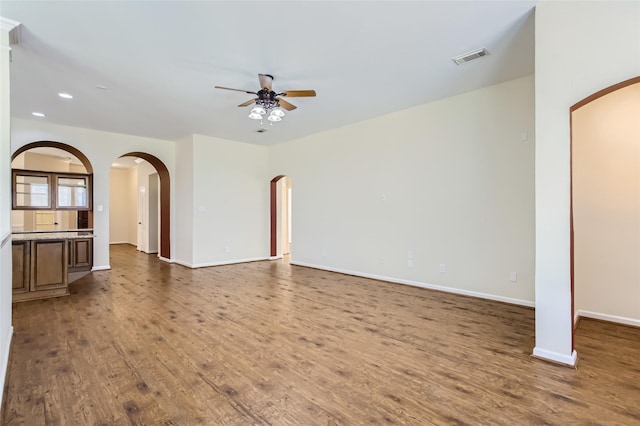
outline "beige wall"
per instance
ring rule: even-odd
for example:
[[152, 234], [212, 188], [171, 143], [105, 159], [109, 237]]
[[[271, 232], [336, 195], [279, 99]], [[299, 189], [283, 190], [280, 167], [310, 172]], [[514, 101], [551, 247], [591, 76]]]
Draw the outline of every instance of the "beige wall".
[[574, 248], [575, 257], [575, 307], [578, 314], [616, 320], [640, 326], [640, 82], [604, 96], [575, 111], [572, 118]]
[[[270, 176], [287, 175], [293, 181], [292, 259], [294, 263], [518, 303], [532, 306], [534, 301], [534, 92], [533, 75], [271, 147], [269, 152]], [[510, 272], [517, 272], [517, 282], [510, 281]], [[445, 264], [446, 273], [439, 272], [439, 264]]]
[[137, 205], [130, 202], [131, 196], [131, 186], [130, 182], [131, 178], [131, 169], [116, 168], [112, 168], [110, 172], [110, 186], [109, 233], [109, 241], [111, 244], [118, 243], [123, 243], [136, 244], [131, 239], [129, 230], [131, 218], [136, 216], [133, 207]]
[[269, 204], [269, 178], [267, 172], [267, 147], [193, 134], [193, 207], [193, 215], [190, 221], [193, 227], [193, 266], [204, 266], [215, 264], [264, 259], [268, 258]]

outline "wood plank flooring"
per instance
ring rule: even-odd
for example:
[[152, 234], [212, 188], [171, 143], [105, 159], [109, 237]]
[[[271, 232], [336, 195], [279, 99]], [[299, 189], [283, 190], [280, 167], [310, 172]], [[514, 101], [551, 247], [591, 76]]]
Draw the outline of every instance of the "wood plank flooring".
[[554, 365], [530, 358], [534, 342], [534, 314], [533, 309], [287, 265], [284, 261], [250, 263], [192, 270], [162, 262], [129, 246], [111, 246], [112, 270], [95, 272], [71, 284], [69, 297], [14, 304], [13, 322], [15, 331], [1, 424], [8, 425], [342, 425], [380, 424], [437, 425], [640, 424], [640, 329], [583, 319], [577, 331], [578, 370]]

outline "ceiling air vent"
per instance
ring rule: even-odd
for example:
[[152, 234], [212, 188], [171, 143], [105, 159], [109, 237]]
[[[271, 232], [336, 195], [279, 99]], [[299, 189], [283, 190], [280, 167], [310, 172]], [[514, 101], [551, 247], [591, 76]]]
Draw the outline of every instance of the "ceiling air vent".
[[256, 129], [256, 133], [263, 133], [267, 131], [267, 130], [262, 128], [257, 130]]
[[484, 48], [482, 48], [462, 55], [457, 56], [451, 59], [458, 65], [462, 64], [481, 57], [488, 55], [488, 51]]

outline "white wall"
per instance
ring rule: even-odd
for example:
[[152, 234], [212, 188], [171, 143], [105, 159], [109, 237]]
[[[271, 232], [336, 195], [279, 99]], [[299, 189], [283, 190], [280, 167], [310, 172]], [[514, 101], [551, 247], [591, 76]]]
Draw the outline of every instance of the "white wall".
[[[174, 177], [174, 142], [170, 141], [133, 136], [53, 124], [43, 120], [25, 120], [13, 118], [11, 122], [11, 148], [13, 152], [22, 146], [30, 142], [46, 140], [62, 142], [75, 147], [85, 154], [92, 164], [94, 171], [93, 181], [94, 231], [96, 235], [94, 242], [94, 269], [100, 269], [109, 268], [109, 180], [111, 165], [116, 159], [127, 152], [140, 151], [151, 154], [158, 158], [167, 166], [170, 176]], [[172, 206], [181, 203], [180, 194], [175, 194], [172, 182], [171, 194]], [[175, 239], [175, 228], [172, 228], [171, 241]], [[171, 224], [175, 223], [175, 218], [172, 207]], [[171, 250], [173, 254], [175, 249], [172, 243]], [[103, 206], [103, 210], [99, 212], [99, 206]]]
[[570, 156], [569, 108], [582, 99], [602, 89], [640, 74], [640, 2], [594, 1], [544, 1], [536, 6], [536, 69], [535, 76], [536, 98], [536, 237], [536, 344], [534, 355], [569, 364], [574, 364], [576, 355], [572, 347], [572, 326], [570, 280], [570, 179]]
[[176, 262], [186, 265], [194, 265], [193, 251], [194, 229], [194, 188], [193, 186], [195, 173], [194, 168], [194, 148], [193, 135], [189, 137], [177, 142], [175, 146], [175, 158], [176, 170], [180, 173], [176, 173], [174, 181], [176, 194], [180, 194], [180, 203], [174, 203], [176, 221], [174, 226], [176, 238], [173, 245], [177, 248], [173, 256]]
[[10, 61], [9, 32], [17, 23], [5, 19], [0, 16], [0, 183], [0, 243], [0, 401], [2, 401], [6, 374], [8, 365], [10, 346], [13, 333], [13, 328], [11, 324], [12, 282], [12, 256], [11, 233], [11, 187], [8, 183], [11, 181], [10, 150]]
[[109, 220], [110, 225], [109, 230], [109, 241], [111, 244], [118, 243], [123, 243], [136, 244], [130, 240], [129, 233], [129, 229], [130, 223], [136, 214], [134, 208], [137, 205], [130, 202], [131, 194], [131, 187], [130, 183], [131, 177], [131, 169], [117, 168], [110, 169], [110, 197]]
[[572, 120], [573, 206], [574, 230], [574, 286], [575, 308], [580, 315], [589, 316], [640, 326], [640, 82], [606, 95], [574, 111]]
[[[295, 263], [420, 285], [440, 287], [458, 292], [529, 305], [534, 302], [534, 103], [534, 77], [530, 76], [275, 146], [270, 151], [270, 176], [284, 174], [292, 178], [293, 204], [292, 259]], [[510, 282], [510, 272], [517, 272], [517, 283]], [[446, 273], [439, 273], [440, 263], [445, 263]], [[524, 132], [528, 141], [521, 140]]]
[[200, 266], [268, 258], [269, 190], [270, 178], [267, 173], [267, 151], [266, 147], [198, 135], [193, 135], [193, 168], [194, 172], [193, 191], [193, 266]]

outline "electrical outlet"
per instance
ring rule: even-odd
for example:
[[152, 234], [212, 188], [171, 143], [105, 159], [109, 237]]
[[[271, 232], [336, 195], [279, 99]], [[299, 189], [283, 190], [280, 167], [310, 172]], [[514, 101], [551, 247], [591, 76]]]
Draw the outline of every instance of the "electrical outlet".
[[227, 253], [229, 253], [230, 249], [229, 246], [225, 246], [224, 248], [224, 252]]
[[407, 264], [408, 268], [412, 268], [413, 266], [413, 261], [412, 259], [408, 259]]
[[439, 271], [440, 273], [444, 273], [446, 272], [446, 268], [445, 264], [440, 264], [439, 267]]
[[510, 272], [510, 281], [515, 282], [517, 282], [517, 273], [515, 272]]

